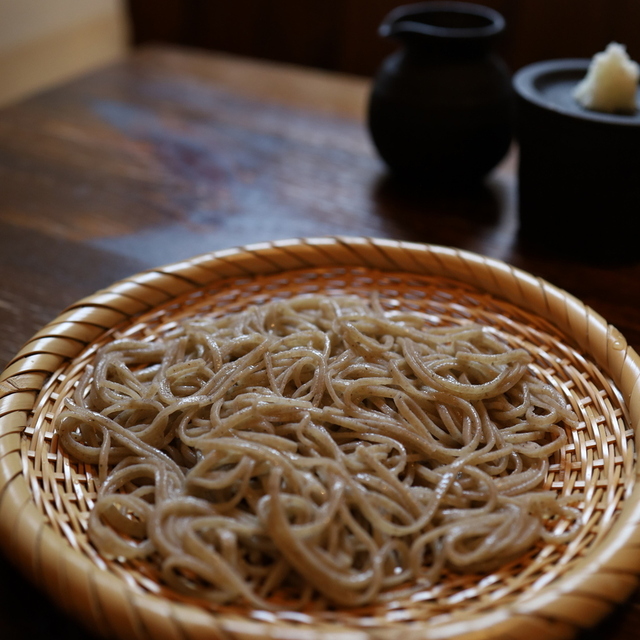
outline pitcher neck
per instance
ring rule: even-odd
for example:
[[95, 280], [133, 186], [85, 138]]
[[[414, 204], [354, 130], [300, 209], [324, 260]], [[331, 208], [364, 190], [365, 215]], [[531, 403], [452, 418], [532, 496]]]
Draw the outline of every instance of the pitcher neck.
[[463, 2], [431, 1], [398, 7], [389, 13], [380, 25], [379, 32], [381, 36], [397, 40], [417, 55], [441, 55], [445, 57], [476, 57], [489, 51], [498, 35], [504, 31], [505, 21], [501, 14], [487, 7]]

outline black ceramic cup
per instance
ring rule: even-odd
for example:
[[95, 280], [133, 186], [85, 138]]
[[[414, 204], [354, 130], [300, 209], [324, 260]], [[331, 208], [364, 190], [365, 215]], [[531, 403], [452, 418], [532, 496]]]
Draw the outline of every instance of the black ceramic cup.
[[615, 259], [625, 261], [640, 255], [640, 243], [637, 238], [636, 221], [640, 207], [640, 113], [628, 114], [602, 113], [585, 109], [572, 96], [575, 87], [586, 75], [589, 64], [587, 59], [567, 59], [536, 63], [523, 68], [514, 75], [514, 85], [517, 96], [517, 136], [520, 148], [518, 197], [521, 241], [537, 248], [575, 255], [594, 261]]
[[380, 155], [394, 174], [417, 179], [431, 186], [477, 182], [497, 165], [509, 149], [512, 127], [512, 96], [511, 77], [503, 61], [492, 52], [495, 39], [504, 31], [505, 21], [499, 13], [484, 6], [461, 2], [440, 2], [434, 1], [401, 6], [392, 11], [379, 26], [381, 36], [397, 40], [402, 46], [384, 61], [376, 77], [369, 104], [368, 123], [373, 142]]

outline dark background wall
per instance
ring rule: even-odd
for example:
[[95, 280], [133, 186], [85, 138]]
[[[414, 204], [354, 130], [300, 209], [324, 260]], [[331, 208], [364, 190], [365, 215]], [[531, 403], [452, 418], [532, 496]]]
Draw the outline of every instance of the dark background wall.
[[[394, 44], [378, 38], [377, 28], [384, 16], [394, 7], [405, 3], [392, 0], [128, 0], [132, 19], [135, 43], [164, 42], [216, 50], [352, 73], [372, 75], [384, 56], [394, 49]], [[498, 9], [507, 20], [508, 29], [499, 45], [499, 50], [513, 71], [531, 62], [560, 57], [590, 57], [613, 40], [626, 44], [630, 55], [636, 60], [640, 59], [640, 0], [486, 0], [479, 3]]]

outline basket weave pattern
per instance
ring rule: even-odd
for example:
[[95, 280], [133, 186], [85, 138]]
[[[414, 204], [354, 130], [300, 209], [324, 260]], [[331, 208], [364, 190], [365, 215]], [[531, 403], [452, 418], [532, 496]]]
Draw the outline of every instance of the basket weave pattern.
[[[640, 567], [640, 511], [636, 482], [635, 429], [640, 422], [640, 360], [614, 329], [576, 299], [538, 279], [493, 260], [450, 249], [359, 238], [325, 238], [267, 244], [211, 254], [135, 276], [74, 305], [32, 339], [10, 364], [0, 380], [0, 538], [21, 567], [72, 613], [106, 635], [123, 638], [274, 637], [316, 638], [339, 633], [348, 638], [407, 636], [481, 638], [491, 628], [493, 637], [571, 637], [579, 628], [595, 623], [634, 587]], [[545, 487], [563, 495], [582, 494], [583, 525], [577, 537], [562, 547], [540, 544], [523, 557], [486, 576], [446, 574], [437, 586], [392, 603], [358, 609], [271, 613], [234, 606], [216, 607], [175, 594], [160, 582], [153, 562], [121, 564], [101, 558], [86, 538], [86, 520], [96, 495], [95, 468], [72, 461], [58, 447], [51, 421], [100, 346], [115, 338], [154, 339], [187, 315], [229, 313], [276, 298], [315, 292], [329, 294], [378, 295], [384, 307], [420, 310], [439, 324], [482, 323], [499, 331], [513, 344], [531, 352], [536, 372], [564, 394], [582, 421], [579, 428], [569, 434], [569, 443], [552, 461]]]

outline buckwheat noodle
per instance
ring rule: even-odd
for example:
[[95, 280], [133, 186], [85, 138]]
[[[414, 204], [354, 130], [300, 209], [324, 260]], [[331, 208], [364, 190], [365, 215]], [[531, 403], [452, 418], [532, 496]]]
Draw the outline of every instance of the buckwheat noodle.
[[565, 428], [577, 420], [560, 393], [534, 373], [528, 352], [510, 346], [492, 330], [473, 324], [434, 328], [421, 314], [383, 310], [376, 300], [310, 295], [272, 302], [218, 318], [204, 317], [187, 320], [161, 338], [146, 340], [119, 339], [103, 347], [55, 422], [62, 445], [77, 460], [98, 466], [100, 487], [88, 524], [90, 540], [105, 557], [156, 562], [170, 587], [218, 603], [242, 602], [259, 608], [302, 607], [313, 599], [345, 606], [363, 605], [435, 583], [445, 568], [460, 571], [486, 570], [520, 555], [539, 541], [566, 543], [578, 526], [579, 512], [539, 487], [547, 473], [550, 455], [566, 442]]

